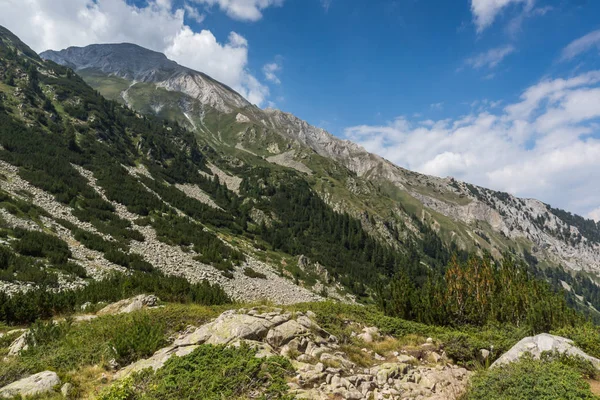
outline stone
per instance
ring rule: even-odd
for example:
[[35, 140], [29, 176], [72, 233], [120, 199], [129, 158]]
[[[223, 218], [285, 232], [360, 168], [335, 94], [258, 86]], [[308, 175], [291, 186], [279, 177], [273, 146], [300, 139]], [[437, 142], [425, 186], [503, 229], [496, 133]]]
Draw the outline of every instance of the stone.
[[307, 328], [303, 326], [294, 320], [291, 320], [273, 328], [269, 331], [267, 335], [266, 340], [269, 344], [275, 347], [279, 347], [286, 344], [293, 339], [308, 332]]
[[5, 398], [10, 398], [18, 396], [22, 396], [22, 397], [39, 395], [52, 392], [56, 386], [60, 385], [61, 382], [58, 376], [55, 372], [45, 371], [22, 379], [0, 388], [0, 397]]
[[113, 315], [118, 314], [129, 313], [140, 310], [144, 308], [150, 307], [154, 307], [158, 304], [159, 300], [156, 296], [152, 295], [140, 295], [127, 299], [125, 299], [108, 305], [96, 313], [100, 316], [105, 315]]
[[20, 335], [17, 339], [15, 339], [9, 347], [8, 357], [9, 356], [17, 356], [20, 352], [28, 349], [27, 339], [28, 331], [25, 331], [24, 333]]
[[587, 354], [575, 346], [572, 340], [557, 336], [545, 333], [530, 337], [526, 337], [513, 346], [509, 351], [504, 354], [492, 364], [492, 368], [510, 363], [516, 361], [521, 358], [524, 354], [529, 353], [536, 359], [540, 357], [543, 352], [556, 352], [573, 356], [577, 356], [589, 361], [598, 369], [600, 369], [600, 360]]
[[248, 315], [235, 313], [235, 310], [225, 312], [214, 321], [199, 328], [191, 334], [179, 339], [174, 342], [174, 346], [184, 346], [202, 344], [210, 344], [214, 345], [227, 344], [238, 339], [257, 340], [262, 340], [265, 336], [273, 324], [271, 321]]
[[70, 383], [65, 383], [61, 388], [61, 395], [62, 393], [63, 397], [68, 398], [72, 392], [73, 388], [73, 385]]
[[377, 327], [367, 327], [363, 328], [362, 333], [356, 336], [361, 339], [366, 343], [371, 343], [377, 339], [378, 339], [379, 335], [379, 331]]

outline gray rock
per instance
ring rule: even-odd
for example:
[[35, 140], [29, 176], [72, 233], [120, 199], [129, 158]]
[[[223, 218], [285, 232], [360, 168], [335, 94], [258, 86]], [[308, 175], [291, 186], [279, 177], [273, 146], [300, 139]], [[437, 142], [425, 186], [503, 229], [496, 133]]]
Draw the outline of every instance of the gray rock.
[[129, 313], [140, 310], [147, 307], [155, 307], [159, 301], [157, 297], [153, 295], [139, 295], [132, 298], [122, 300], [118, 302], [110, 304], [99, 311], [98, 311], [97, 315], [112, 315], [116, 314]]
[[27, 339], [28, 331], [25, 331], [23, 334], [13, 341], [9, 348], [8, 356], [16, 356], [22, 351], [27, 350], [28, 346], [27, 343]]
[[295, 321], [296, 320], [291, 320], [282, 324], [271, 329], [267, 334], [266, 341], [274, 347], [278, 347], [284, 345], [293, 339], [308, 332], [307, 328]]
[[585, 353], [574, 345], [573, 341], [565, 338], [544, 333], [536, 336], [524, 338], [520, 341], [493, 363], [491, 367], [495, 367], [516, 361], [521, 358], [524, 354], [529, 353], [535, 358], [539, 358], [543, 352], [556, 352], [573, 356], [577, 356], [589, 361], [598, 369], [600, 369], [600, 360]]
[[73, 386], [71, 383], [65, 383], [61, 388], [61, 394], [64, 396], [62, 397], [68, 398], [72, 392]]
[[0, 397], [5, 398], [10, 398], [18, 396], [24, 397], [38, 395], [53, 391], [56, 386], [60, 385], [61, 382], [58, 376], [55, 372], [48, 371], [44, 371], [12, 383], [0, 389]]

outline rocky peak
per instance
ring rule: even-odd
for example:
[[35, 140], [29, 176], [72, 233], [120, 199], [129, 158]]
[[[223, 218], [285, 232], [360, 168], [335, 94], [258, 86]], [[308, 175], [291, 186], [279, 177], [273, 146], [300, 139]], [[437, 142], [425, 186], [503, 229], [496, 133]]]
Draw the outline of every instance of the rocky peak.
[[184, 67], [169, 59], [163, 54], [132, 44], [125, 43], [121, 44], [99, 44], [82, 47], [72, 47], [59, 51], [48, 50], [40, 54], [43, 59], [50, 60], [78, 71], [94, 71], [124, 79], [133, 83], [139, 82], [152, 83], [159, 87], [172, 91], [180, 92], [198, 100], [203, 104], [213, 107], [222, 112], [229, 112], [237, 108], [253, 107], [250, 103], [228, 86], [220, 83], [203, 73]]

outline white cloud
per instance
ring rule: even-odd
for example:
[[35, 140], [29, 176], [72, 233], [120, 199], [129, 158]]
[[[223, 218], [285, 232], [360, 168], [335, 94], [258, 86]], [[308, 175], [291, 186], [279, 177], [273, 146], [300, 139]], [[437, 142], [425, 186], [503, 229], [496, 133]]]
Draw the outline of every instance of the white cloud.
[[593, 31], [580, 38], [576, 39], [563, 49], [561, 56], [561, 60], [563, 61], [572, 59], [577, 56], [594, 48], [600, 51], [600, 28], [599, 30]]
[[437, 102], [439, 103], [434, 103], [430, 104], [430, 109], [435, 110], [442, 110], [444, 106], [444, 102]]
[[272, 62], [274, 63], [269, 63], [263, 66], [263, 72], [265, 76], [265, 79], [273, 83], [277, 84], [281, 84], [281, 80], [276, 74], [282, 70], [282, 67], [276, 62]]
[[333, 1], [334, 0], [321, 0], [321, 4], [325, 11], [327, 13], [329, 10]]
[[[220, 43], [210, 30], [195, 32], [184, 23], [184, 16], [194, 17], [188, 7], [173, 9], [171, 0], [150, 0], [143, 8], [127, 4], [125, 0], [0, 0], [0, 24], [11, 30], [36, 51], [51, 49], [61, 49], [71, 46], [83, 46], [95, 43], [108, 43], [131, 42], [153, 50], [162, 52], [182, 65], [204, 72], [235, 89], [250, 101], [261, 106], [268, 96], [268, 88], [255, 78], [248, 69], [248, 43], [245, 38], [233, 31], [224, 43]], [[267, 3], [258, 1], [258, 5]]]
[[487, 68], [493, 68], [497, 66], [503, 59], [512, 53], [516, 50], [513, 45], [508, 45], [504, 46], [498, 47], [476, 55], [467, 59], [465, 63], [469, 66], [476, 69]]
[[480, 33], [492, 24], [500, 12], [507, 7], [514, 4], [524, 4], [526, 12], [527, 11], [531, 10], [534, 4], [535, 0], [471, 0], [471, 9], [477, 30]]
[[197, 23], [202, 23], [205, 19], [205, 14], [199, 12], [197, 8], [193, 7], [186, 3], [187, 4], [184, 4], [185, 13], [186, 17], [193, 20]]
[[517, 101], [500, 109], [498, 102], [482, 101], [473, 103], [471, 113], [457, 118], [436, 121], [428, 120], [414, 120], [402, 117], [380, 126], [363, 125], [347, 128], [345, 133], [348, 138], [361, 144], [368, 150], [378, 154], [401, 166], [424, 173], [440, 176], [451, 175], [465, 181], [527, 197], [533, 197], [587, 216], [600, 205], [600, 144], [600, 71], [592, 71], [567, 79], [545, 79], [526, 89]]
[[587, 217], [599, 223], [600, 223], [600, 207], [590, 212]]
[[280, 6], [283, 4], [283, 0], [192, 0], [197, 3], [204, 4], [208, 6], [213, 6], [218, 5], [220, 9], [232, 18], [244, 21], [259, 21], [263, 16], [261, 11], [272, 6]]

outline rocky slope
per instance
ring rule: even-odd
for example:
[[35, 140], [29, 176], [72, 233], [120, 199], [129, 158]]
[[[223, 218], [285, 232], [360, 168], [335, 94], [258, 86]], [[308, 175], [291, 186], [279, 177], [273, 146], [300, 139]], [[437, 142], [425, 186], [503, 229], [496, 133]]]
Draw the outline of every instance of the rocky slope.
[[[185, 95], [197, 102], [183, 101], [171, 106], [179, 109], [179, 119], [224, 153], [251, 163], [258, 163], [247, 155], [257, 156], [325, 181], [325, 185], [314, 187], [334, 208], [350, 212], [359, 217], [366, 208], [382, 224], [386, 223], [411, 225], [410, 213], [414, 214], [434, 227], [447, 242], [454, 241], [461, 247], [469, 249], [487, 249], [497, 256], [504, 252], [531, 253], [548, 265], [562, 265], [574, 271], [600, 272], [600, 226], [578, 217], [570, 217], [537, 200], [525, 199], [456, 181], [418, 174], [399, 167], [351, 142], [336, 138], [324, 130], [313, 126], [288, 113], [273, 109], [260, 110], [249, 105], [235, 93], [222, 86], [209, 85], [195, 78], [205, 76], [174, 65], [162, 56], [152, 53], [144, 58], [136, 56], [144, 52], [136, 47], [133, 57], [121, 50], [131, 45], [95, 45], [45, 53], [41, 56], [74, 68], [102, 93], [110, 94], [106, 78], [88, 75], [93, 71], [109, 76], [118, 76], [133, 84], [138, 81], [151, 82], [157, 87]], [[142, 111], [162, 115], [161, 107], [148, 108], [148, 99], [131, 104]], [[379, 205], [383, 211], [365, 205], [382, 203], [382, 196], [390, 197], [396, 217], [392, 222], [389, 217], [389, 203]], [[388, 232], [375, 224], [374, 232], [389, 241]], [[346, 187], [329, 190], [326, 185], [332, 180]], [[168, 96], [152, 98], [153, 103], [167, 102]], [[344, 170], [357, 176], [340, 177], [339, 173]], [[362, 195], [365, 201], [360, 201], [357, 195]]]
[[[222, 112], [229, 112], [233, 109], [249, 106], [251, 104], [230, 88], [214, 80], [205, 74], [183, 67], [168, 59], [163, 54], [151, 51], [136, 45], [124, 43], [108, 45], [94, 45], [83, 48], [77, 47], [72, 47], [60, 52], [48, 51], [41, 53], [41, 57], [69, 67], [76, 71], [94, 70], [133, 82], [152, 83], [167, 90], [181, 92], [193, 98]], [[125, 100], [126, 91], [122, 95]]]

